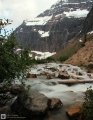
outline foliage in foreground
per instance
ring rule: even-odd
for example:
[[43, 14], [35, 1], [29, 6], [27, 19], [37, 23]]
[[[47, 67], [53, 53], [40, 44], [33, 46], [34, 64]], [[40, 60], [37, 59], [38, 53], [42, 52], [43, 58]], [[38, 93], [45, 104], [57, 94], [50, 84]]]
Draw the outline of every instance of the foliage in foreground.
[[[0, 34], [0, 82], [7, 81], [5, 82], [10, 83], [16, 78], [20, 79], [18, 80], [23, 80], [23, 79], [26, 75], [28, 71], [28, 68], [27, 68], [31, 63], [30, 64], [29, 50], [26, 49], [22, 49], [18, 43], [17, 42], [16, 37], [15, 39], [14, 33], [10, 33], [12, 34], [9, 36]], [[5, 23], [1, 22], [3, 21], [1, 19], [0, 26], [0, 27], [6, 25], [8, 21]], [[16, 48], [21, 48], [20, 54], [16, 52]], [[2, 31], [2, 28], [1, 29]]]
[[90, 86], [88, 89], [87, 87], [87, 90], [85, 94], [85, 99], [84, 97], [85, 101], [82, 106], [81, 110], [81, 114], [83, 117], [82, 116], [83, 120], [93, 120], [93, 88], [92, 90]]

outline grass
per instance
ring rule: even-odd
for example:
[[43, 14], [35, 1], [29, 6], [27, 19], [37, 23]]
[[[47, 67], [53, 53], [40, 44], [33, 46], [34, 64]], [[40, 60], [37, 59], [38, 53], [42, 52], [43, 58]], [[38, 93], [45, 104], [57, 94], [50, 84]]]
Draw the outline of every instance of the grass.
[[64, 49], [60, 51], [56, 54], [51, 57], [56, 60], [60, 59], [60, 57], [63, 57], [68, 56], [68, 58], [72, 56], [74, 54], [80, 49], [81, 45], [82, 44], [78, 41], [75, 41], [75, 42], [69, 45]]
[[[65, 58], [65, 56], [68, 56], [66, 58], [69, 58], [76, 53], [77, 53], [77, 52], [80, 48], [84, 46], [85, 45], [81, 45], [86, 43], [80, 42], [79, 43], [79, 39], [81, 39], [83, 42], [85, 38], [85, 36], [80, 37], [82, 38], [76, 38], [78, 39], [74, 40], [76, 41], [70, 44], [64, 49], [60, 51], [56, 54], [51, 57], [52, 58], [55, 60], [59, 60], [61, 58]], [[84, 42], [91, 40], [93, 40], [93, 34], [87, 34], [86, 37], [86, 41]]]

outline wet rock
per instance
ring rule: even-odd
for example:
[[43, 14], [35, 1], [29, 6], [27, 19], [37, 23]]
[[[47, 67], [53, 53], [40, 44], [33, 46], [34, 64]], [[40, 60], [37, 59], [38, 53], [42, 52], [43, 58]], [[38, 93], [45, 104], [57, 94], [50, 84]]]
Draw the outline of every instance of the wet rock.
[[76, 75], [82, 76], [84, 74], [82, 72], [78, 72], [77, 70]]
[[30, 74], [30, 72], [27, 76], [27, 78], [37, 78], [37, 75], [35, 74]]
[[77, 73], [81, 76], [83, 75], [81, 72]]
[[50, 107], [50, 109], [57, 109], [62, 107], [63, 105], [63, 103], [59, 100], [61, 99], [55, 98], [51, 98], [51, 102], [52, 100]]
[[85, 79], [81, 77], [77, 77], [77, 80], [83, 80]]
[[47, 73], [48, 72], [42, 71], [41, 71], [40, 75], [46, 75]]
[[36, 71], [41, 71], [43, 69], [39, 69]]
[[14, 96], [12, 96], [9, 92], [5, 92], [7, 93], [0, 94], [0, 107], [5, 106], [7, 102], [10, 102], [10, 99], [11, 101]]
[[74, 76], [71, 76], [71, 78], [73, 78], [74, 80], [78, 79]]
[[43, 120], [54, 120], [51, 118], [46, 118]]
[[23, 92], [25, 89], [22, 85], [13, 85], [11, 88], [11, 89], [10, 93], [14, 95], [17, 95]]
[[90, 62], [88, 65], [89, 68], [93, 68], [93, 62]]
[[91, 73], [87, 73], [88, 76], [91, 77]]
[[11, 86], [1, 85], [0, 88], [0, 93], [10, 92], [11, 88]]
[[13, 111], [14, 112], [17, 114], [20, 114], [26, 117], [34, 118], [32, 117], [37, 116], [41, 116], [45, 114], [46, 114], [46, 113], [48, 110], [51, 103], [51, 99], [48, 98], [44, 95], [40, 93], [32, 91], [29, 92], [29, 95], [27, 91], [24, 91], [24, 92], [20, 94], [16, 100], [12, 105], [11, 108]]
[[50, 68], [50, 69], [52, 72], [59, 71], [58, 69], [53, 67], [54, 68]]
[[4, 107], [0, 107], [0, 115], [3, 114], [9, 115], [11, 112], [11, 110], [9, 106], [2, 106]]
[[59, 65], [60, 69], [62, 66], [63, 65]]
[[78, 119], [80, 115], [80, 111], [81, 105], [76, 105], [74, 106], [73, 106], [69, 109], [66, 111], [67, 116], [71, 119], [77, 120]]
[[65, 72], [60, 72], [58, 76], [58, 78], [65, 79], [69, 79], [71, 77]]
[[51, 79], [55, 78], [55, 74], [47, 74], [46, 77], [47, 75], [47, 79]]

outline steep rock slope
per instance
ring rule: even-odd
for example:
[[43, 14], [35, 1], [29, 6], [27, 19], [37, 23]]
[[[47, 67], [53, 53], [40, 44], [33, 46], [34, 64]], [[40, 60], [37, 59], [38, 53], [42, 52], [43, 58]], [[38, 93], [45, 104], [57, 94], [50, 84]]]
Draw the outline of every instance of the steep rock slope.
[[91, 62], [93, 62], [93, 40], [86, 42], [85, 46], [83, 47], [79, 50], [78, 51], [78, 52], [71, 57], [71, 58], [64, 62], [64, 63], [69, 64], [78, 65], [83, 64], [87, 65]]
[[[81, 30], [81, 26], [83, 22], [84, 19], [82, 18], [64, 18], [63, 21], [60, 21], [55, 24], [54, 23], [51, 27], [51, 30], [50, 31], [46, 31], [45, 34], [44, 32], [45, 36], [47, 37], [41, 37], [41, 35], [44, 35], [42, 34], [39, 34], [39, 28], [40, 29], [43, 29], [41, 30], [40, 31], [41, 32], [45, 31], [44, 30], [49, 28], [50, 26], [49, 24], [42, 26], [34, 26], [35, 27], [33, 28], [33, 26], [32, 26], [26, 26], [22, 24], [18, 29], [15, 29], [20, 32], [18, 33], [16, 32], [15, 34], [19, 42], [25, 46], [26, 48], [29, 44], [31, 46], [31, 50], [46, 51], [55, 52], [56, 50], [56, 52], [60, 50], [65, 48], [70, 41], [69, 40], [73, 38], [77, 33]], [[33, 31], [33, 29], [37, 29], [38, 29], [38, 31]], [[49, 36], [47, 36], [47, 32], [49, 32]], [[22, 29], [22, 32], [19, 31]]]
[[45, 51], [56, 52], [60, 51], [60, 50], [65, 48], [68, 44], [73, 42], [74, 39], [73, 38], [81, 31], [83, 22], [87, 14], [91, 8], [91, 5], [93, 2], [92, 0], [85, 0], [87, 1], [79, 0], [64, 0], [66, 1], [59, 0], [56, 4], [52, 5], [50, 9], [45, 11], [39, 15], [35, 19], [31, 20], [24, 20], [22, 24], [15, 30], [15, 34], [17, 38], [19, 43], [20, 43], [25, 47], [27, 47], [29, 45], [31, 48], [31, 50]]
[[71, 58], [64, 62], [66, 63], [75, 64], [73, 65], [82, 64], [86, 64], [87, 65], [91, 62], [93, 62], [93, 6], [91, 10], [92, 11], [90, 11], [85, 20], [83, 26], [81, 34], [82, 35], [86, 34], [86, 38], [82, 37], [84, 38], [83, 41], [84, 43], [84, 39], [86, 39], [85, 43], [86, 42], [84, 47], [83, 47], [79, 50], [78, 51], [78, 52], [71, 57]]
[[93, 30], [93, 6], [86, 18], [84, 22], [82, 30], [81, 35], [84, 34], [85, 34]]

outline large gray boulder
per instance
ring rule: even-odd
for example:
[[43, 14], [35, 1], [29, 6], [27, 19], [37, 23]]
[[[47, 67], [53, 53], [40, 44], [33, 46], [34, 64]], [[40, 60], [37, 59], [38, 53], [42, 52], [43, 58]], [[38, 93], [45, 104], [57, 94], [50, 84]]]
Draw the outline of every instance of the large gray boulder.
[[4, 107], [0, 107], [0, 116], [2, 114], [6, 114], [7, 115], [11, 114], [11, 110], [9, 106], [2, 106]]
[[21, 93], [12, 105], [11, 107], [12, 111], [16, 113], [17, 114], [19, 114], [28, 118], [28, 117], [33, 118], [35, 116], [41, 116], [45, 114], [48, 110], [51, 103], [51, 99], [48, 98], [44, 95], [40, 93], [32, 91], [29, 92], [29, 95], [27, 91], [23, 91], [25, 92]]
[[69, 79], [71, 77], [67, 74], [69, 73], [64, 72], [60, 72], [58, 76], [58, 78], [65, 79]]
[[50, 109], [53, 109], [51, 110], [60, 108], [64, 105], [63, 104], [60, 99], [56, 98], [51, 98], [51, 102], [52, 100], [50, 107]]
[[11, 88], [10, 93], [14, 95], [17, 95], [23, 92], [25, 89], [23, 86], [24, 85], [19, 85], [18, 84], [11, 86]]

